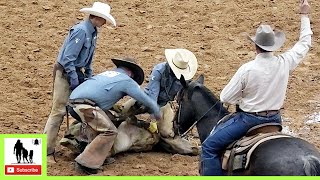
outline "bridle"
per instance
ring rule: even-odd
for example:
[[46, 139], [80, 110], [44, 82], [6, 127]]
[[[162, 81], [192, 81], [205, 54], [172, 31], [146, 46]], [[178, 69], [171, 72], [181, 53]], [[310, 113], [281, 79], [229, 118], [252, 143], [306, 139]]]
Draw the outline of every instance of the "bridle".
[[[196, 124], [202, 120], [208, 113], [210, 111], [220, 102], [219, 100], [214, 104], [199, 118], [186, 130], [188, 131], [186, 131], [182, 134], [180, 134], [179, 129], [180, 124], [181, 110], [182, 101], [181, 100], [183, 96], [182, 96], [184, 92], [184, 91], [179, 95], [182, 97], [179, 97], [179, 103], [178, 114], [177, 125], [178, 131], [177, 131], [179, 135], [179, 136], [183, 137], [187, 135], [186, 134], [190, 132]], [[220, 107], [218, 115], [219, 117], [221, 112], [222, 107]]]

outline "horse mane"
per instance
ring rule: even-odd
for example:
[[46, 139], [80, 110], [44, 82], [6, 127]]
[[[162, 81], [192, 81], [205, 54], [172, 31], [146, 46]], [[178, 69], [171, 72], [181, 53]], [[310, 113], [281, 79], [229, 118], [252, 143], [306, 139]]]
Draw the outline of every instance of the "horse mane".
[[190, 90], [194, 92], [197, 88], [198, 86], [200, 91], [201, 92], [203, 96], [204, 95], [206, 99], [211, 100], [215, 103], [216, 103], [216, 108], [219, 109], [227, 111], [228, 110], [224, 108], [223, 105], [219, 99], [219, 98], [216, 97], [213, 92], [204, 85], [198, 82], [191, 82], [189, 88], [190, 86]]

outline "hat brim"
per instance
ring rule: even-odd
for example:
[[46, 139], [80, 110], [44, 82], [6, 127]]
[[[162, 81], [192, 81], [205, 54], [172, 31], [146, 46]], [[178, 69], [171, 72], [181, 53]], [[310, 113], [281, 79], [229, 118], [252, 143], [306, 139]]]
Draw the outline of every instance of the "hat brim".
[[140, 66], [131, 62], [127, 61], [123, 59], [119, 59], [113, 58], [111, 59], [114, 64], [118, 67], [125, 67], [129, 69], [133, 72], [134, 76], [133, 78], [140, 86], [143, 83], [144, 79], [144, 72]]
[[256, 36], [252, 37], [251, 37], [248, 35], [246, 35], [248, 40], [249, 40], [254, 43], [262, 49], [268, 51], [275, 51], [281, 48], [283, 45], [285, 41], [286, 40], [285, 35], [283, 32], [279, 31], [275, 31], [275, 44], [272, 46], [265, 46], [261, 45], [256, 42]]
[[112, 15], [107, 13], [101, 13], [96, 11], [92, 8], [83, 8], [79, 10], [81, 11], [80, 12], [91, 14], [99, 17], [103, 18], [109, 22], [114, 26], [116, 26], [116, 22]]
[[[165, 56], [168, 63], [173, 72], [178, 79], [180, 79], [181, 75], [183, 75], [185, 79], [185, 80], [189, 80], [193, 78], [196, 73], [198, 66], [197, 59], [194, 54], [190, 51], [186, 49], [166, 49], [165, 52]], [[173, 60], [173, 59], [177, 52], [179, 52], [181, 55], [183, 59], [188, 59], [189, 63], [188, 62], [188, 67], [185, 69], [181, 69], [174, 65]]]

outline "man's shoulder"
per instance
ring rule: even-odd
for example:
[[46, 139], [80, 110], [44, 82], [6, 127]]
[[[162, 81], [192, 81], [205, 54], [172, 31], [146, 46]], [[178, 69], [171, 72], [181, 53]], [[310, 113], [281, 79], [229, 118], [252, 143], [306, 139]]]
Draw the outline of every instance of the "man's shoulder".
[[112, 70], [110, 71], [106, 71], [99, 74], [96, 76], [99, 76], [108, 77], [103, 79], [107, 80], [114, 81], [129, 83], [128, 82], [130, 83], [135, 82], [134, 80], [125, 74], [117, 71], [112, 71]]
[[164, 63], [160, 63], [154, 66], [153, 71], [157, 71], [161, 73], [164, 72], [166, 64], [166, 62], [162, 62]]
[[75, 31], [79, 31], [84, 33], [88, 31], [88, 28], [85, 22], [86, 21], [80, 21], [82, 22], [77, 22], [74, 26], [73, 25], [71, 29]]
[[253, 60], [251, 60], [243, 64], [239, 67], [238, 71], [246, 71], [251, 69], [254, 65], [255, 61]]

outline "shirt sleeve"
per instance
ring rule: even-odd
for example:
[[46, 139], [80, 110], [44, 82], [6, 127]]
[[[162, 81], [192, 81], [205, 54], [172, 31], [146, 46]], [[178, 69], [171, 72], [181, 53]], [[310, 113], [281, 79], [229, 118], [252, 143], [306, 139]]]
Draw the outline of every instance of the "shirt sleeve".
[[220, 98], [221, 102], [236, 105], [234, 104], [238, 104], [239, 101], [242, 97], [242, 90], [244, 89], [245, 85], [245, 81], [244, 77], [245, 73], [245, 68], [243, 64], [238, 70], [226, 86], [225, 86], [220, 95]]
[[124, 93], [128, 94], [128, 95], [152, 110], [152, 111], [155, 115], [160, 116], [160, 109], [156, 102], [152, 99], [145, 93], [142, 91], [137, 83], [133, 81], [129, 82], [126, 82], [126, 85], [124, 89]]
[[69, 77], [72, 79], [78, 78], [75, 67], [74, 62], [77, 58], [84, 44], [85, 40], [85, 31], [84, 31], [80, 29], [72, 29], [70, 32], [69, 39], [67, 40], [63, 56], [61, 62], [61, 64], [64, 68]]
[[311, 30], [310, 23], [310, 21], [307, 15], [302, 15], [301, 19], [301, 23], [300, 36], [298, 41], [293, 47], [293, 48], [284, 53], [279, 56], [282, 57], [286, 64], [288, 64], [290, 72], [292, 72], [298, 65], [304, 57], [305, 57], [311, 46], [311, 35], [313, 34]]
[[162, 76], [158, 69], [154, 68], [151, 74], [150, 79], [148, 84], [145, 88], [145, 93], [155, 101], [157, 102], [160, 91], [160, 87], [161, 77]]

